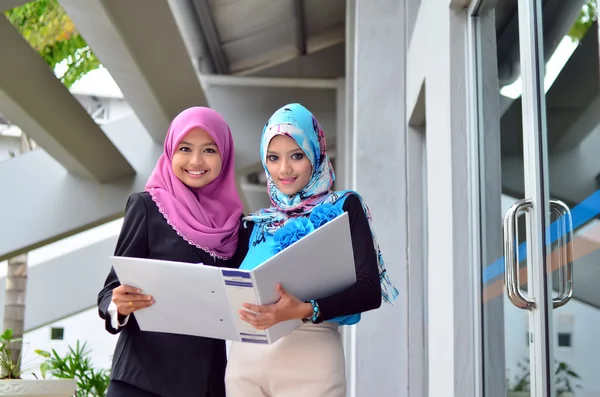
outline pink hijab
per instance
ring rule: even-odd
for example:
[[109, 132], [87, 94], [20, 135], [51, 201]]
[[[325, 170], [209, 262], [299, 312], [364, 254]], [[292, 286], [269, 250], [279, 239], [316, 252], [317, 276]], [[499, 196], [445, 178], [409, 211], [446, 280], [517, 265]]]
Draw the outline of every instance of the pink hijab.
[[[213, 109], [202, 107], [192, 107], [180, 113], [171, 123], [164, 144], [164, 151], [146, 185], [146, 189], [151, 195], [159, 210], [163, 214], [169, 225], [187, 242], [218, 258], [230, 259], [236, 251], [238, 239], [238, 231], [243, 208], [236, 186], [234, 160], [234, 145], [229, 126], [221, 115]], [[172, 157], [179, 143], [190, 130], [197, 127], [202, 128], [214, 139], [222, 158], [222, 169], [220, 175], [209, 184], [201, 188], [190, 188], [178, 179], [172, 170]]]

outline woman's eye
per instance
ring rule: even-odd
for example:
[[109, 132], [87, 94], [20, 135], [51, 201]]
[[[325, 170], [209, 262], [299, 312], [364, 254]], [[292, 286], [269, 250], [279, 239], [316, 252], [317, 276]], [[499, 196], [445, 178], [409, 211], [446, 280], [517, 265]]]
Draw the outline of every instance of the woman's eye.
[[292, 155], [292, 159], [296, 160], [300, 160], [304, 157], [303, 154], [299, 153], [296, 153]]
[[183, 152], [190, 152], [191, 150], [190, 148], [186, 147], [181, 147], [179, 150]]
[[209, 148], [205, 149], [205, 152], [208, 153], [212, 154], [216, 153], [216, 150], [211, 148]]
[[278, 157], [274, 155], [269, 155], [268, 158], [268, 160], [273, 162], [278, 160]]

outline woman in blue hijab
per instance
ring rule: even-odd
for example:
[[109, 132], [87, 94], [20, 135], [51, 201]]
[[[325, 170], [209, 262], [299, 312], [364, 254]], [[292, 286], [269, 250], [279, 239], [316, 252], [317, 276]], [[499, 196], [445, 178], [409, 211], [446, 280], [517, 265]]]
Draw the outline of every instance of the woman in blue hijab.
[[378, 243], [372, 229], [370, 212], [359, 194], [353, 191], [331, 191], [335, 176], [327, 154], [324, 134], [316, 118], [300, 104], [288, 104], [275, 112], [264, 127], [261, 142], [260, 154], [267, 178], [268, 192], [272, 205], [244, 218], [252, 229], [249, 252], [240, 268], [251, 270], [293, 242], [290, 236], [298, 239], [344, 212], [348, 212], [350, 224], [357, 281], [353, 286], [331, 296], [304, 302], [287, 293], [282, 286], [278, 286], [280, 298], [276, 304], [260, 306], [245, 304], [247, 311], [241, 311], [239, 315], [256, 329], [264, 330], [282, 321], [301, 318], [304, 324], [272, 345], [234, 342], [230, 352], [226, 378], [227, 397], [346, 397], [345, 364], [339, 325], [351, 325], [360, 321], [360, 313], [379, 308], [382, 300], [391, 304], [399, 294], [389, 280]]

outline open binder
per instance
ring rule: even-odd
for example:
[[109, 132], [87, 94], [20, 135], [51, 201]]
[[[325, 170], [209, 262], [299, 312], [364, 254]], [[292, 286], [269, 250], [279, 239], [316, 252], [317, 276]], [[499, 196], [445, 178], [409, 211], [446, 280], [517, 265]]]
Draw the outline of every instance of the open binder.
[[142, 331], [160, 332], [191, 335], [243, 342], [270, 344], [291, 332], [301, 324], [301, 320], [292, 320], [279, 323], [266, 330], [257, 330], [241, 319], [238, 312], [246, 302], [261, 305], [275, 303], [279, 297], [274, 287], [280, 282], [288, 292], [301, 300], [316, 299], [331, 295], [356, 283], [356, 278], [348, 215], [344, 213], [281, 251], [251, 271], [159, 260], [119, 257], [109, 257], [121, 283], [133, 286], [154, 297], [155, 304], [134, 314]]

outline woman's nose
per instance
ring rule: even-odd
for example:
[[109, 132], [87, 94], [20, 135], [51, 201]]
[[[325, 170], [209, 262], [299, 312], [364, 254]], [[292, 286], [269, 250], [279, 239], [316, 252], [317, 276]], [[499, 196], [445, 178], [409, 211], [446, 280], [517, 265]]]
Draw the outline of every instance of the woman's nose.
[[200, 165], [204, 163], [204, 159], [202, 153], [192, 156], [191, 161], [190, 160], [191, 165]]
[[290, 164], [289, 161], [285, 160], [282, 160], [280, 164], [280, 173], [285, 175], [286, 174], [290, 173], [292, 169]]

